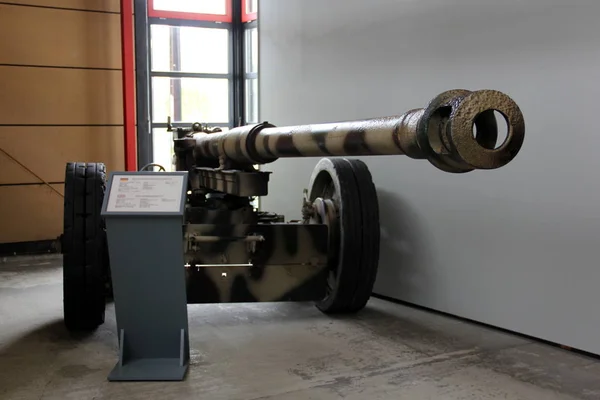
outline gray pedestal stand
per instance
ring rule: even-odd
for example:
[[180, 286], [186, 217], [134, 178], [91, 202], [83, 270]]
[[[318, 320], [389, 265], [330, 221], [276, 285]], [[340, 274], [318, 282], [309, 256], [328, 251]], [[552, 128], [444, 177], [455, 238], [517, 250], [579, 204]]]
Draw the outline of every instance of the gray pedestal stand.
[[146, 381], [183, 380], [189, 365], [189, 344], [187, 306], [182, 239], [185, 196], [187, 184], [187, 173], [143, 172], [120, 172], [111, 174], [102, 210], [106, 223], [119, 345], [119, 357], [118, 362], [108, 377], [109, 381]]

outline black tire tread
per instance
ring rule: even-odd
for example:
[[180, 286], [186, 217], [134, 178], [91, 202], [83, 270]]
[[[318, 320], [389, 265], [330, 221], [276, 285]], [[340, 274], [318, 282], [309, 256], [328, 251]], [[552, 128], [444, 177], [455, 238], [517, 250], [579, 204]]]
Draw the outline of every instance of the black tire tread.
[[[353, 296], [353, 289], [356, 285], [358, 276], [351, 271], [356, 270], [360, 246], [342, 246], [342, 251], [339, 256], [339, 263], [343, 266], [338, 272], [336, 287], [331, 301], [324, 304], [318, 304], [317, 307], [322, 311], [328, 313], [343, 313], [347, 308], [349, 302]], [[340, 210], [340, 218], [342, 222], [340, 228], [341, 232], [340, 237], [340, 241], [346, 243], [355, 243], [358, 239], [358, 232], [359, 222], [356, 217], [360, 211], [356, 202], [342, 200], [344, 203]], [[334, 170], [336, 174], [336, 178], [339, 182], [341, 199], [354, 199], [358, 197], [358, 191], [354, 183], [353, 173], [351, 167], [342, 159], [331, 159]]]
[[360, 279], [359, 284], [356, 286], [354, 296], [348, 308], [349, 312], [356, 312], [365, 307], [371, 296], [377, 274], [379, 259], [380, 228], [379, 219], [379, 209], [377, 192], [367, 165], [363, 161], [356, 159], [347, 160], [353, 168], [354, 174], [359, 191], [361, 226], [360, 230], [362, 238], [361, 245], [360, 268], [358, 272]]
[[106, 265], [104, 245], [105, 235], [103, 220], [100, 214], [105, 190], [106, 172], [105, 164], [100, 163], [67, 163], [65, 175], [64, 223], [63, 242], [63, 301], [65, 326], [70, 330], [93, 330], [104, 322], [105, 308], [105, 289]]
[[331, 177], [339, 183], [339, 194], [342, 204], [339, 211], [341, 223], [340, 228], [340, 251], [337, 269], [337, 281], [332, 296], [316, 303], [317, 308], [327, 314], [355, 313], [364, 307], [370, 297], [377, 271], [379, 252], [379, 220], [376, 191], [367, 167], [362, 161], [342, 158], [323, 159], [315, 169], [315, 174], [322, 170], [327, 170]]

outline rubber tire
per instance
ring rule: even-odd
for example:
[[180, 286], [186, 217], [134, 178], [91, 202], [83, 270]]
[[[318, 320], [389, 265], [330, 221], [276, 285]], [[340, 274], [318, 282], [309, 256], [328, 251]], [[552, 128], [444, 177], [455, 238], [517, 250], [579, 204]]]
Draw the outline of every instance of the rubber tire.
[[361, 224], [361, 252], [359, 276], [359, 284], [356, 288], [354, 297], [351, 303], [348, 307], [348, 311], [353, 312], [357, 312], [364, 308], [370, 298], [377, 275], [379, 261], [380, 245], [380, 232], [379, 207], [377, 193], [371, 174], [366, 164], [360, 160], [347, 160], [353, 169], [355, 178], [359, 193]]
[[379, 242], [380, 238], [378, 200], [376, 190], [367, 166], [361, 160], [350, 160], [343, 158], [324, 158], [318, 162], [311, 177], [309, 185], [309, 197], [312, 201], [317, 195], [319, 176], [323, 174], [329, 175], [338, 197], [339, 235], [339, 247], [335, 264], [329, 266], [337, 271], [336, 281], [331, 293], [315, 304], [318, 309], [327, 314], [340, 313], [356, 313], [365, 307], [371, 295], [377, 272], [379, 257]]
[[64, 228], [62, 244], [63, 262], [63, 309], [65, 326], [72, 331], [87, 331], [95, 329], [104, 322], [105, 314], [107, 271], [108, 266], [105, 228], [103, 219], [100, 214], [106, 186], [106, 169], [103, 163], [67, 163], [65, 173]]

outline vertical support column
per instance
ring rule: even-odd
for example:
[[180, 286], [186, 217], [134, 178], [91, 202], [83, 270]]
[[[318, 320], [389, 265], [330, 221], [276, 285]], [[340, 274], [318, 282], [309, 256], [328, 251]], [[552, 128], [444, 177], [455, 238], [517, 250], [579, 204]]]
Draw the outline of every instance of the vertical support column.
[[152, 162], [153, 156], [153, 150], [152, 135], [150, 121], [150, 80], [149, 76], [150, 70], [149, 29], [148, 16], [148, 4], [147, 0], [134, 0], [134, 13], [135, 62], [136, 110], [137, 136], [137, 161], [138, 169]]
[[231, 68], [233, 76], [231, 84], [232, 86], [231, 108], [230, 119], [233, 127], [244, 125], [246, 120], [245, 113], [244, 103], [245, 97], [245, 82], [244, 78], [245, 74], [244, 36], [242, 20], [242, 10], [240, 1], [232, 1], [232, 8], [231, 49]]
[[186, 289], [183, 250], [184, 211], [187, 185], [187, 172], [145, 172], [114, 172], [110, 177], [102, 211], [106, 225], [119, 345], [119, 360], [107, 379], [111, 381], [148, 381], [183, 380], [189, 365], [189, 344]]
[[135, 77], [134, 56], [133, 43], [134, 39], [133, 20], [133, 0], [121, 0], [120, 14], [121, 20], [121, 46], [122, 68], [123, 111], [125, 163], [126, 170], [131, 171], [137, 170], [136, 155], [136, 137], [135, 114]]

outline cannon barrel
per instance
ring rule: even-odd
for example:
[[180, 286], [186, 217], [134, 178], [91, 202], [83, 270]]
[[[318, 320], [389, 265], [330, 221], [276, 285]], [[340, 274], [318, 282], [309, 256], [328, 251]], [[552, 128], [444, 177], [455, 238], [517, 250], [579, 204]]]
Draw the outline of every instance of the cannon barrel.
[[[354, 121], [280, 127], [273, 126], [267, 122], [234, 128], [226, 132], [195, 134], [194, 156], [198, 159], [216, 159], [236, 165], [265, 164], [283, 157], [305, 157], [403, 155], [416, 159], [426, 159], [442, 171], [458, 173], [479, 169], [492, 169], [504, 166], [516, 156], [523, 144], [525, 127], [522, 114], [517, 104], [504, 93], [493, 90], [450, 90], [435, 97], [425, 108], [409, 110], [402, 115]], [[498, 130], [494, 110], [504, 117], [508, 129], [506, 139], [497, 146]]]

